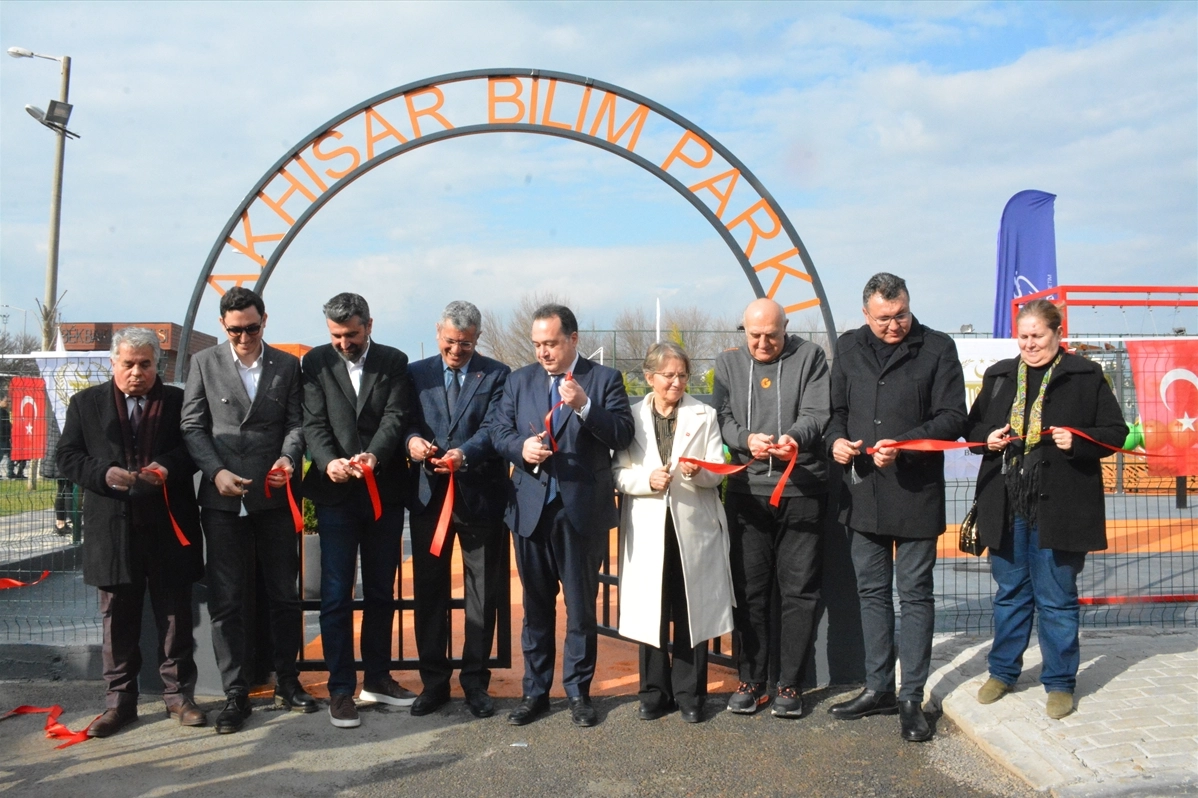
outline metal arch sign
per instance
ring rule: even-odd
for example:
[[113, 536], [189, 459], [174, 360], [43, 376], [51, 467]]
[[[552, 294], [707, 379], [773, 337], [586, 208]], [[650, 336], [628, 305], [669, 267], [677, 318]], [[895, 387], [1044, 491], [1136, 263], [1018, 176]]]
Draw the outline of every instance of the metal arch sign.
[[[776, 299], [791, 313], [818, 306], [831, 341], [835, 339], [835, 327], [823, 288], [806, 248], [785, 213], [759, 180], [725, 147], [686, 118], [649, 99], [620, 87], [577, 75], [539, 70], [489, 69], [453, 73], [413, 82], [377, 95], [330, 119], [292, 148], [261, 177], [229, 219], [209, 253], [190, 300], [179, 347], [185, 353], [205, 288], [224, 294], [228, 287], [250, 283], [261, 294], [281, 258], [308, 221], [332, 198], [370, 170], [406, 152], [439, 141], [481, 133], [514, 132], [556, 136], [595, 146], [631, 161], [671, 186], [705, 217], [736, 257], [755, 294]], [[226, 254], [234, 264], [217, 273], [216, 265]]]

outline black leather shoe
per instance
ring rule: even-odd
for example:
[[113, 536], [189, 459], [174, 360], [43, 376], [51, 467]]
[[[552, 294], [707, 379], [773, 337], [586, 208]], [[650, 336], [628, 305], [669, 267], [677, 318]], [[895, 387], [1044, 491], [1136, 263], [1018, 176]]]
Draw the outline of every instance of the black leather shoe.
[[315, 712], [319, 709], [316, 700], [306, 692], [297, 680], [286, 680], [276, 686], [274, 696], [275, 706], [287, 709], [294, 712], [311, 713]]
[[226, 734], [238, 732], [244, 725], [245, 720], [250, 716], [252, 709], [248, 696], [234, 693], [228, 695], [224, 706], [218, 715], [215, 724], [215, 731], [219, 734]]
[[692, 706], [680, 706], [680, 715], [683, 721], [687, 723], [700, 723], [702, 720], [703, 704], [697, 704]]
[[495, 711], [495, 707], [494, 702], [485, 689], [481, 688], [472, 688], [465, 691], [465, 698], [468, 709], [476, 718], [485, 718], [493, 716]]
[[109, 737], [128, 725], [139, 720], [135, 706], [128, 709], [108, 709], [98, 718], [90, 724], [87, 730], [87, 736], [97, 738]]
[[651, 721], [659, 719], [663, 717], [670, 712], [670, 706], [666, 704], [650, 705], [642, 702], [639, 706], [638, 717], [640, 720]]
[[902, 737], [905, 741], [920, 742], [930, 740], [933, 735], [922, 709], [922, 702], [914, 700], [904, 700], [899, 703], [899, 711]]
[[851, 720], [873, 715], [893, 715], [899, 712], [895, 692], [880, 692], [866, 688], [857, 696], [851, 700], [834, 705], [828, 710], [835, 718]]
[[572, 717], [572, 721], [576, 726], [583, 727], [590, 727], [595, 726], [598, 722], [598, 716], [596, 710], [594, 709], [588, 696], [576, 696], [568, 699], [568, 702]]
[[431, 714], [449, 702], [450, 698], [448, 690], [425, 690], [420, 693], [411, 706], [410, 713], [414, 716], [423, 716]]
[[201, 727], [206, 725], [207, 721], [206, 714], [198, 708], [190, 698], [184, 698], [180, 704], [166, 706], [167, 716], [178, 721], [182, 727]]
[[547, 695], [535, 696], [537, 697], [527, 696], [523, 697], [522, 702], [509, 713], [507, 719], [510, 724], [520, 726], [530, 723], [549, 710], [549, 699]]

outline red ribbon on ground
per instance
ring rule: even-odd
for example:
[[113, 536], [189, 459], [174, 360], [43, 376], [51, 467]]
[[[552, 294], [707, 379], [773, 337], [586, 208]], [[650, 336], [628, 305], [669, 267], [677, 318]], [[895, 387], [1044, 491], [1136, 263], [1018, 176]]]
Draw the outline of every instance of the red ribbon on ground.
[[379, 520], [382, 514], [382, 506], [375, 476], [372, 467], [362, 462], [354, 463], [361, 469], [368, 491], [372, 505], [375, 521]]
[[265, 496], [269, 499], [272, 495], [269, 480], [270, 475], [279, 474], [287, 477], [285, 484], [287, 495], [296, 533], [299, 534], [303, 531], [304, 525], [303, 515], [293, 493], [289, 476], [285, 468], [277, 467], [271, 469], [267, 474], [267, 479], [264, 483]]
[[[553, 434], [552, 422], [553, 416], [557, 409], [565, 404], [565, 400], [560, 400], [551, 407], [544, 420], [544, 426], [551, 445], [552, 451], [556, 452], [559, 448], [556, 440]], [[572, 379], [572, 372], [567, 372], [563, 378], [568, 381]]]
[[166, 480], [166, 475], [161, 469], [153, 468], [146, 468], [141, 471], [158, 475], [162, 482], [163, 497], [173, 529], [181, 546], [187, 547], [191, 545], [189, 541], [178, 524], [170, 509]]
[[50, 571], [45, 570], [38, 579], [28, 582], [24, 582], [11, 578], [0, 578], [0, 589], [5, 589], [32, 586], [37, 584], [46, 579], [49, 575]]
[[14, 716], [46, 713], [45, 731], [47, 738], [65, 741], [55, 747], [61, 749], [88, 740], [87, 727], [80, 731], [74, 732], [57, 720], [64, 711], [60, 705], [54, 705], [50, 707], [38, 707], [22, 705], [0, 716], [0, 721]]
[[443, 458], [439, 459], [429, 459], [432, 464], [442, 466], [449, 470], [449, 480], [443, 504], [430, 548], [430, 553], [436, 557], [440, 557], [452, 516], [455, 497], [455, 472], [456, 468], [455, 461]]
[[[951, 441], [928, 439], [913, 439], [904, 441], [897, 441], [884, 448], [891, 448], [903, 451], [940, 452], [952, 450], [988, 446], [986, 442]], [[1062, 429], [1089, 441], [1114, 453], [1119, 453], [1136, 456], [1172, 456], [1123, 449], [1105, 444], [1074, 428], [1064, 426], [1046, 427], [1041, 435], [1050, 435], [1053, 429]], [[872, 455], [878, 451], [878, 447], [867, 447], [865, 454]], [[1027, 436], [1007, 436], [1008, 440], [1023, 439]]]
[[[789, 444], [770, 448], [771, 455], [788, 461], [787, 467], [782, 474], [771, 495], [770, 504], [775, 507], [779, 507], [783, 492], [793, 470], [797, 458], [798, 450], [796, 446]], [[719, 475], [728, 475], [737, 473], [747, 468], [752, 461], [739, 465], [734, 465], [727, 463], [714, 463], [689, 457], [680, 457], [679, 462], [695, 465], [703, 469]]]

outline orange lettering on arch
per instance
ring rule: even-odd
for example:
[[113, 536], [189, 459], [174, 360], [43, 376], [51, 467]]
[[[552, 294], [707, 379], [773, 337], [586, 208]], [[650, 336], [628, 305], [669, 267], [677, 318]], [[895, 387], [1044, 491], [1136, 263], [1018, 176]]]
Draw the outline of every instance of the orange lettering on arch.
[[[445, 99], [441, 90], [438, 86], [433, 86], [404, 96], [405, 101], [408, 111], [410, 121], [414, 134], [418, 139], [422, 134], [418, 119], [422, 116], [430, 116], [437, 120], [446, 130], [450, 130], [454, 127], [444, 116], [439, 113], [439, 109], [443, 106]], [[429, 94], [435, 97], [435, 102], [428, 107], [419, 110], [415, 107], [414, 98]]]
[[554, 121], [550, 119], [557, 83], [557, 79], [549, 79], [548, 84], [541, 121], [542, 125], [568, 130], [572, 127], [567, 123], [562, 123]]
[[[374, 144], [388, 137], [394, 137], [401, 145], [409, 140], [404, 136], [372, 107], [365, 110], [366, 161], [374, 159]], [[378, 122], [383, 128], [383, 132], [375, 134], [373, 130], [372, 120]]]
[[588, 85], [584, 89], [583, 96], [580, 103], [580, 108], [574, 128], [575, 132], [581, 132], [584, 124], [586, 114], [589, 107], [589, 103], [592, 91], [592, 87]]
[[218, 295], [222, 296], [226, 293], [228, 289], [220, 285], [220, 281], [228, 281], [233, 283], [235, 287], [242, 287], [246, 282], [255, 281], [259, 278], [259, 274], [253, 274], [247, 275], [243, 274], [237, 275], [232, 274], [226, 275], [214, 275], [209, 276], [207, 282], [217, 291]]
[[799, 255], [798, 248], [792, 248], [784, 252], [752, 266], [755, 272], [759, 273], [766, 269], [774, 268], [777, 272], [773, 281], [766, 293], [767, 297], [773, 299], [784, 278], [788, 276], [796, 277], [809, 283], [813, 282], [812, 278], [804, 272], [800, 271], [794, 267], [788, 265], [783, 261]]
[[249, 217], [248, 209], [242, 212], [241, 219], [246, 241], [244, 244], [238, 241], [231, 236], [227, 237], [227, 243], [243, 254], [249, 257], [263, 267], [266, 265], [266, 258], [256, 251], [256, 244], [260, 242], [268, 242], [281, 240], [285, 235], [281, 233], [269, 234], [257, 236], [253, 235]]
[[[520, 98], [524, 86], [518, 78], [488, 78], [488, 124], [501, 124], [520, 122], [525, 115], [525, 104]], [[502, 103], [511, 104], [518, 108], [516, 115], [509, 117], [500, 117], [496, 115], [496, 106]], [[506, 84], [514, 88], [511, 94], [497, 94], [496, 86], [501, 83]]]
[[606, 140], [610, 143], [617, 143], [629, 128], [634, 127], [627, 148], [630, 152], [634, 151], [649, 112], [648, 106], [640, 105], [632, 112], [617, 131], [615, 131], [617, 95], [610, 93], [606, 93], [601, 103], [589, 132], [589, 136], [596, 137], [603, 119], [607, 116], [607, 129]]
[[329, 161], [344, 155], [351, 155], [352, 163], [344, 170], [338, 171], [331, 168], [327, 169], [326, 173], [330, 178], [339, 179], [347, 175], [359, 166], [361, 160], [359, 151], [354, 146], [346, 145], [328, 153], [321, 152], [320, 145], [328, 138], [340, 139], [344, 136], [338, 131], [332, 130], [323, 134], [315, 140], [312, 146], [312, 152], [318, 160]]
[[[706, 189], [719, 199], [719, 204], [715, 215], [721, 220], [739, 178], [740, 174], [738, 169], [733, 168], [687, 188], [695, 194], [701, 189]], [[727, 190], [722, 192], [719, 188], [719, 183], [728, 180]]]
[[[759, 238], [770, 239], [774, 238], [782, 229], [780, 221], [765, 199], [761, 198], [727, 225], [727, 229], [731, 230], [743, 222], [748, 222], [751, 231], [749, 241], [744, 250], [746, 258], [750, 258]], [[767, 232], [759, 226], [754, 216], [760, 210], [764, 210], [772, 225], [771, 229]]]
[[285, 168], [278, 171], [277, 176], [282, 176], [290, 185], [277, 200], [266, 195], [265, 191], [258, 192], [257, 196], [269, 207], [289, 226], [294, 225], [295, 219], [284, 210], [283, 206], [291, 196], [298, 191], [311, 202], [316, 202], [317, 196], [295, 176]]
[[[662, 171], [667, 171], [675, 159], [680, 159], [693, 168], [703, 168], [710, 162], [713, 156], [713, 148], [701, 138], [689, 130], [685, 130], [681, 138], [661, 166]], [[690, 142], [695, 142], [703, 148], [703, 156], [698, 160], [694, 160], [685, 153], [685, 147]]]

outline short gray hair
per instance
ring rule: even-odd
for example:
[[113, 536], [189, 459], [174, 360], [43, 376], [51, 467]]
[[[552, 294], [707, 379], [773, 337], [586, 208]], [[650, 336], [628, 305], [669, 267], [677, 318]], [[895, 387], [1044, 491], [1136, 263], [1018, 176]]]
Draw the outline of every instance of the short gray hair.
[[472, 329], [481, 332], [482, 318], [479, 309], [472, 303], [462, 300], [456, 300], [449, 303], [442, 312], [439, 324], [447, 322], [451, 326], [460, 331]]
[[881, 272], [872, 276], [867, 282], [863, 291], [863, 305], [867, 305], [871, 297], [875, 294], [879, 294], [883, 300], [892, 301], [906, 295], [909, 299], [909, 293], [904, 279], [889, 273]]
[[110, 357], [115, 361], [119, 354], [119, 350], [122, 345], [135, 349], [139, 349], [148, 347], [152, 349], [155, 363], [160, 360], [162, 353], [160, 341], [158, 335], [151, 330], [139, 327], [125, 327], [113, 333], [110, 350]]
[[646, 378], [651, 374], [657, 372], [668, 360], [675, 359], [680, 360], [684, 365], [687, 375], [691, 371], [689, 358], [683, 348], [677, 344], [669, 341], [660, 341], [650, 346], [643, 363], [642, 368]]
[[342, 325], [355, 316], [364, 324], [370, 321], [370, 313], [368, 304], [362, 296], [354, 293], [345, 292], [335, 296], [325, 303], [322, 309], [326, 319]]

